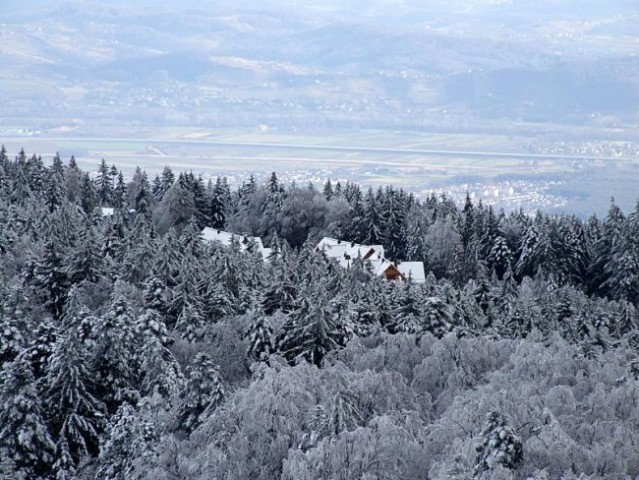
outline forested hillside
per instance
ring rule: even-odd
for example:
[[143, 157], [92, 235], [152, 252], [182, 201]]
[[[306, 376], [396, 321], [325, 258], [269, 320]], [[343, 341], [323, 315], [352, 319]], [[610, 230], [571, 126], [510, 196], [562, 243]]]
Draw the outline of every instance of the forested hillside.
[[[468, 200], [462, 209], [446, 198], [418, 199], [394, 188], [362, 191], [356, 184], [282, 185], [275, 174], [263, 185], [248, 178], [240, 188], [231, 188], [223, 177], [209, 183], [189, 172], [165, 171], [153, 180], [139, 169], [131, 181], [104, 162], [93, 172], [80, 171], [74, 159], [46, 161], [20, 152], [16, 157], [0, 150], [0, 479], [287, 479], [469, 479], [634, 478], [639, 475], [639, 330], [635, 308], [639, 299], [639, 209], [626, 215], [613, 202], [606, 219], [497, 212]], [[348, 271], [313, 249], [323, 235], [366, 244], [382, 244], [392, 259], [424, 261], [429, 273], [425, 284], [384, 282], [359, 261]], [[234, 242], [230, 247], [203, 242], [200, 233], [206, 226], [262, 238], [274, 251], [268, 260]]]

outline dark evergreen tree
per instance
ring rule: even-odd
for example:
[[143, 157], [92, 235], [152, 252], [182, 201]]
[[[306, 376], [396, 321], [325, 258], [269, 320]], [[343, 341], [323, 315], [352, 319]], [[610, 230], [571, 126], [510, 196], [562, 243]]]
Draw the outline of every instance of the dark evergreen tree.
[[152, 422], [148, 421], [131, 405], [126, 403], [121, 406], [113, 417], [107, 434], [100, 446], [100, 452], [97, 462], [98, 466], [95, 478], [103, 480], [126, 480], [137, 478], [134, 474], [135, 463], [144, 460], [148, 460], [154, 456], [154, 447], [159, 440], [159, 434]]
[[247, 351], [248, 358], [258, 361], [266, 361], [271, 353], [274, 351], [273, 344], [273, 331], [268, 318], [257, 313], [253, 313], [250, 317], [251, 321], [245, 337], [249, 344]]
[[3, 379], [0, 383], [0, 455], [4, 458], [9, 458], [14, 462], [17, 469], [30, 479], [51, 478], [56, 455], [56, 446], [44, 418], [42, 401], [37, 391], [36, 384], [29, 361], [24, 357], [18, 357], [5, 368], [2, 373]]
[[[14, 360], [26, 347], [27, 341], [20, 329], [16, 318], [7, 311], [7, 305], [2, 305], [2, 311], [0, 311], [0, 373], [5, 365]], [[4, 299], [1, 300], [4, 304]]]
[[137, 215], [141, 215], [148, 219], [151, 219], [151, 211], [153, 204], [153, 196], [146, 172], [142, 172], [135, 193], [133, 205]]
[[393, 261], [401, 260], [406, 258], [406, 232], [404, 222], [406, 211], [406, 199], [402, 191], [398, 192], [391, 187], [386, 190], [384, 197], [385, 201], [383, 219], [384, 217], [384, 237], [387, 245], [386, 256]]
[[110, 174], [110, 171], [104, 159], [102, 159], [97, 175], [94, 181], [98, 204], [104, 207], [108, 207], [112, 205], [113, 197], [113, 180]]
[[417, 289], [412, 282], [406, 282], [395, 287], [393, 293], [392, 316], [389, 323], [385, 325], [391, 334], [400, 332], [411, 333], [415, 333], [420, 330], [421, 318], [423, 307], [421, 300], [421, 293], [415, 290]]
[[312, 294], [308, 293], [302, 297], [300, 308], [291, 314], [276, 337], [276, 348], [289, 362], [293, 363], [302, 358], [316, 365], [320, 365], [324, 357], [331, 351], [346, 344], [352, 333], [349, 328], [333, 315], [327, 299], [320, 292], [314, 291]]
[[361, 240], [363, 244], [370, 245], [381, 245], [385, 244], [382, 230], [384, 223], [381, 216], [380, 208], [373, 193], [372, 187], [370, 188], [365, 198], [364, 205], [364, 209], [362, 221], [362, 235]]
[[218, 176], [210, 198], [209, 207], [209, 216], [211, 219], [211, 227], [217, 229], [223, 229], [226, 225], [227, 212], [230, 201], [230, 191], [226, 182], [226, 178], [222, 179]]
[[219, 368], [206, 353], [199, 353], [195, 358], [193, 364], [187, 368], [187, 385], [184, 391], [181, 417], [182, 421], [181, 424], [185, 430], [192, 431], [204, 421], [223, 401], [225, 397], [225, 390], [221, 382], [219, 372]]
[[25, 166], [23, 165], [18, 165], [12, 178], [12, 190], [10, 194], [10, 199], [12, 203], [22, 206], [27, 205], [34, 195], [30, 185]]
[[64, 255], [58, 241], [52, 238], [45, 244], [45, 248], [42, 256], [42, 260], [36, 263], [35, 274], [33, 281], [34, 285], [39, 289], [44, 298], [44, 305], [48, 309], [55, 319], [60, 319], [63, 311], [67, 293], [70, 283], [64, 259]]
[[90, 225], [85, 225], [85, 228], [81, 230], [81, 237], [78, 247], [71, 256], [68, 269], [68, 274], [69, 278], [72, 283], [79, 283], [86, 280], [86, 281], [95, 283], [102, 277], [104, 269], [104, 263], [97, 235], [94, 228]]
[[97, 396], [105, 402], [108, 412], [112, 415], [123, 402], [135, 403], [139, 397], [139, 338], [136, 334], [135, 321], [128, 301], [121, 291], [122, 283], [115, 287], [109, 308], [97, 324], [95, 333], [96, 345], [92, 353], [92, 369], [95, 374]]
[[330, 178], [325, 182], [323, 189], [323, 194], [326, 200], [329, 201], [333, 198], [334, 194], [333, 187]]
[[41, 157], [34, 154], [27, 160], [25, 167], [30, 189], [38, 197], [42, 197], [45, 191], [46, 180], [47, 176], [47, 170], [44, 165]]
[[85, 214], [91, 215], [100, 204], [100, 200], [95, 186], [88, 174], [84, 174], [82, 177], [80, 191], [80, 204]]
[[128, 215], [128, 211], [127, 188], [122, 172], [119, 172], [117, 176], [117, 180], [115, 181], [112, 199], [112, 204], [115, 209], [121, 211], [123, 214]]
[[70, 311], [63, 321], [63, 331], [54, 346], [49, 360], [45, 382], [48, 402], [47, 413], [53, 434], [57, 440], [58, 449], [63, 448], [69, 454], [73, 466], [77, 466], [86, 455], [97, 455], [100, 436], [106, 425], [106, 407], [94, 394], [96, 386], [94, 382], [93, 373], [88, 369], [89, 353], [85, 345], [78, 336], [79, 319]]
[[474, 472], [475, 476], [479, 476], [488, 471], [498, 466], [502, 466], [509, 469], [515, 469], [520, 466], [523, 460], [523, 448], [522, 441], [513, 429], [507, 425], [505, 418], [500, 413], [492, 411], [487, 416], [486, 425], [481, 434], [481, 444], [477, 445], [478, 455]]
[[67, 198], [68, 194], [66, 188], [66, 183], [64, 177], [64, 170], [59, 155], [56, 154], [53, 161], [53, 166], [49, 171], [46, 180], [46, 188], [44, 200], [46, 205], [50, 212], [52, 212], [59, 208]]
[[422, 333], [427, 331], [433, 334], [436, 338], [441, 338], [452, 329], [452, 310], [441, 298], [434, 296], [430, 296], [425, 299], [423, 303], [423, 311], [422, 316], [416, 333]]

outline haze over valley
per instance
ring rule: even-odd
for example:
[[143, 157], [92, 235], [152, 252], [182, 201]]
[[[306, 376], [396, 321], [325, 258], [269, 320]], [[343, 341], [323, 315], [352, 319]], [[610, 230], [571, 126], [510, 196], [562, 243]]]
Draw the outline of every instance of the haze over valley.
[[96, 168], [102, 157], [131, 174], [137, 164], [154, 174], [168, 164], [208, 174], [238, 176], [275, 170], [299, 181], [330, 177], [374, 185], [395, 184], [420, 194], [467, 191], [503, 207], [543, 208], [581, 213], [606, 212], [612, 195], [626, 211], [634, 206], [633, 186], [637, 180], [639, 72], [639, 10], [633, 1], [469, 1], [323, 2], [317, 7], [298, 2], [160, 2], [9, 1], [1, 6], [0, 59], [4, 67], [0, 73], [0, 139], [11, 153], [24, 147], [28, 153], [75, 155], [83, 168]]

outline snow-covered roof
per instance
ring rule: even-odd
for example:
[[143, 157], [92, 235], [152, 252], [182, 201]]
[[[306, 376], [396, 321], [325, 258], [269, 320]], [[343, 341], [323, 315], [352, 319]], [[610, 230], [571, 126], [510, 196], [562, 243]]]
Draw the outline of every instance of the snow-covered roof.
[[238, 242], [242, 250], [246, 250], [253, 244], [258, 252], [259, 251], [262, 256], [265, 260], [271, 255], [272, 249], [264, 247], [264, 246], [260, 237], [252, 237], [244, 235], [239, 235], [224, 231], [207, 227], [203, 229], [201, 234], [204, 241], [211, 242], [216, 241], [225, 246], [230, 246], [233, 239], [235, 238]]
[[374, 260], [370, 261], [371, 264], [373, 268], [373, 272], [378, 276], [382, 276], [393, 264], [393, 263], [387, 260], [383, 259], [378, 259], [380, 260]]
[[371, 263], [373, 272], [378, 276], [385, 276], [389, 268], [394, 267], [401, 273], [402, 277], [406, 279], [410, 276], [412, 280], [417, 283], [423, 283], [425, 279], [424, 267], [422, 262], [401, 262], [397, 265], [385, 258], [385, 251], [383, 245], [363, 245], [336, 239], [329, 237], [325, 237], [318, 244], [315, 250], [321, 252], [329, 258], [333, 258], [344, 268], [350, 268], [353, 260], [357, 258], [361, 258]]
[[424, 266], [423, 262], [402, 262], [397, 265], [398, 269], [406, 279], [410, 278], [413, 282], [418, 283], [424, 283], [426, 279], [425, 273]]
[[380, 245], [362, 245], [351, 242], [343, 241], [329, 237], [325, 237], [317, 244], [316, 251], [324, 253], [327, 257], [337, 259], [341, 264], [343, 259], [348, 260], [358, 258], [367, 259], [371, 258], [384, 259], [384, 248]]
[[[109, 207], [101, 207], [101, 214], [104, 218], [105, 217], [113, 216], [115, 212], [115, 208]], [[134, 209], [129, 209], [129, 214], [133, 214], [137, 211]]]

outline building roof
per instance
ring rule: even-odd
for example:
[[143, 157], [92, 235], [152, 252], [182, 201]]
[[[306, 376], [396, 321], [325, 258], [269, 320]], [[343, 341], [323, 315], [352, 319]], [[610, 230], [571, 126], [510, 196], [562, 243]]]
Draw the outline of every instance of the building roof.
[[397, 264], [398, 269], [406, 279], [410, 278], [412, 282], [419, 283], [423, 283], [426, 281], [426, 277], [423, 262], [402, 262]]
[[272, 249], [264, 247], [264, 246], [260, 237], [252, 237], [244, 235], [239, 235], [224, 231], [207, 227], [202, 230], [201, 235], [204, 241], [211, 242], [216, 241], [225, 246], [230, 246], [233, 239], [235, 238], [238, 242], [242, 250], [247, 250], [252, 244], [265, 260], [271, 255]]
[[341, 263], [343, 258], [347, 260], [358, 258], [367, 259], [375, 257], [382, 260], [385, 256], [384, 247], [380, 245], [363, 245], [336, 239], [329, 237], [324, 237], [318, 244], [315, 250], [318, 252], [323, 252], [327, 257], [337, 259]]
[[370, 262], [374, 274], [378, 276], [383, 276], [391, 267], [396, 268], [404, 279], [408, 279], [410, 277], [413, 282], [419, 283], [423, 283], [425, 279], [424, 267], [422, 262], [399, 262], [395, 264], [385, 258], [385, 251], [383, 245], [363, 245], [336, 239], [329, 237], [325, 237], [318, 244], [315, 250], [317, 252], [321, 252], [329, 258], [333, 258], [344, 268], [350, 268], [353, 260], [359, 258]]

